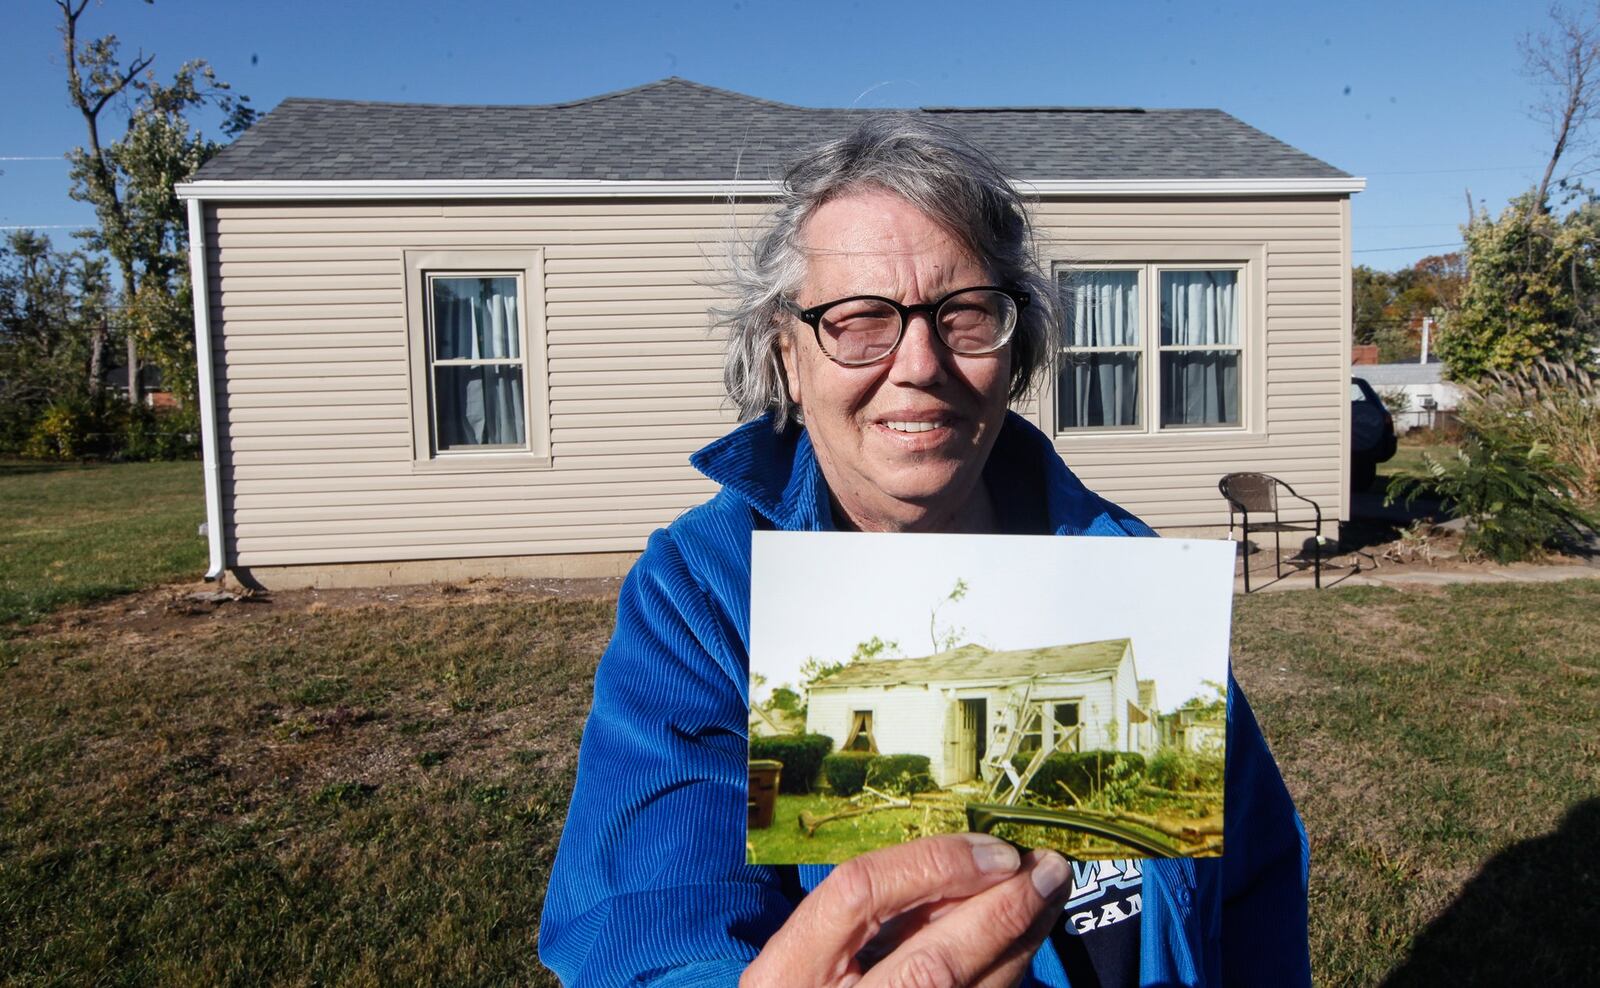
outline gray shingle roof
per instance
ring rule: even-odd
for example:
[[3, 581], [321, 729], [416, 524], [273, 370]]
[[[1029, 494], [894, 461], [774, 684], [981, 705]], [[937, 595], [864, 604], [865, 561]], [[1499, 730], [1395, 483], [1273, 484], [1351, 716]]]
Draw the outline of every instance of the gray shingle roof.
[[[674, 78], [570, 103], [525, 106], [411, 104], [288, 98], [213, 159], [197, 175], [199, 181], [484, 180], [772, 180], [797, 149], [846, 133], [863, 114], [879, 111], [795, 107]], [[1031, 181], [1105, 179], [1340, 178], [1347, 174], [1215, 109], [930, 107], [902, 111], [931, 117], [960, 130], [991, 153], [1017, 178]]]
[[1013, 651], [993, 651], [971, 644], [929, 657], [855, 662], [815, 684], [819, 687], [874, 685], [915, 685], [961, 681], [1006, 681], [1036, 676], [1115, 670], [1129, 644], [1128, 638]]
[[1359, 365], [1352, 367], [1352, 376], [1363, 378], [1375, 387], [1414, 384], [1434, 384], [1443, 382], [1443, 364], [1435, 361], [1426, 364], [1410, 363]]

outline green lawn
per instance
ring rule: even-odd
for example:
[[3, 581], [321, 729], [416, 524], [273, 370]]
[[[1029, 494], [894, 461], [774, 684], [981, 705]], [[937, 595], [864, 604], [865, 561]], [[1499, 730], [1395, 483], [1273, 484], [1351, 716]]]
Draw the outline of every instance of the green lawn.
[[942, 806], [920, 805], [904, 810], [894, 809], [829, 822], [818, 828], [814, 836], [809, 837], [799, 828], [799, 813], [806, 812], [820, 817], [851, 807], [846, 801], [821, 794], [803, 795], [780, 795], [777, 800], [772, 828], [749, 833], [749, 860], [753, 863], [830, 863], [919, 836], [966, 831], [964, 812]]
[[200, 578], [206, 567], [206, 541], [196, 533], [205, 516], [201, 463], [194, 462], [64, 465], [0, 461], [0, 574], [0, 634], [11, 624], [30, 621], [63, 604], [96, 600], [165, 581]]
[[[124, 607], [20, 626], [0, 642], [0, 982], [18, 985], [197, 985], [554, 984], [534, 958], [538, 911], [566, 808], [594, 666], [611, 626], [610, 599], [534, 599], [489, 587], [426, 596], [401, 604], [232, 604], [213, 614], [135, 617]], [[1238, 598], [1234, 664], [1304, 816], [1312, 845], [1312, 948], [1319, 985], [1582, 984], [1600, 963], [1600, 641], [1600, 580], [1541, 586], [1464, 586], [1406, 593], [1362, 588]], [[198, 572], [203, 544], [185, 544], [200, 513], [196, 464], [5, 474], [6, 512], [60, 545], [88, 546], [123, 585]], [[86, 567], [59, 581], [12, 573], [16, 560], [54, 559], [37, 534], [6, 542], [6, 587], [14, 614], [112, 591]], [[139, 484], [123, 510], [95, 507], [83, 484], [118, 495]], [[133, 530], [169, 533], [168, 564], [156, 558]]]

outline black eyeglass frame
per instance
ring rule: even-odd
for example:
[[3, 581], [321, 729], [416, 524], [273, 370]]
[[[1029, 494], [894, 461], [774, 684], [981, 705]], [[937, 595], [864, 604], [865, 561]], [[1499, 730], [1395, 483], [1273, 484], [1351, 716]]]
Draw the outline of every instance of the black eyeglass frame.
[[[803, 309], [790, 299], [783, 299], [790, 312], [813, 329], [819, 349], [832, 361], [842, 366], [853, 367], [868, 366], [886, 359], [895, 353], [903, 340], [907, 325], [912, 314], [925, 312], [934, 330], [934, 335], [953, 353], [965, 356], [980, 356], [996, 352], [1009, 343], [1022, 314], [1031, 301], [1031, 294], [1007, 287], [988, 285], [978, 285], [957, 289], [932, 302], [907, 305], [886, 297], [867, 294], [844, 297]], [[858, 362], [842, 361], [832, 355], [822, 343], [820, 325], [822, 316], [834, 306], [853, 301], [875, 301], [885, 303], [896, 311], [900, 317], [900, 329], [895, 341], [883, 354], [868, 361]], [[992, 347], [978, 351], [958, 351], [950, 347], [939, 327], [938, 312], [945, 304], [957, 296], [975, 291], [992, 291], [1010, 298], [1017, 308], [1017, 317], [1001, 339]]]

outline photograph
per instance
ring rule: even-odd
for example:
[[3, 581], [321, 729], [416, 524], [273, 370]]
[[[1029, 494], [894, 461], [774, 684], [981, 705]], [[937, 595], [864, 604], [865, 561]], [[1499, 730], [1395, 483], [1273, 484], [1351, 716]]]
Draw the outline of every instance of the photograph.
[[1223, 541], [996, 536], [757, 532], [753, 535], [747, 855], [749, 863], [837, 863], [857, 854], [930, 834], [977, 832], [1080, 859], [1221, 856], [1233, 545]]

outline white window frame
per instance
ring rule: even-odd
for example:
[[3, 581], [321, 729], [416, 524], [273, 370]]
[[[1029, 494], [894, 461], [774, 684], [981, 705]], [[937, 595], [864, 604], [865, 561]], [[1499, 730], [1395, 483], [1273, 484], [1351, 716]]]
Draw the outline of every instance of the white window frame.
[[[417, 472], [473, 472], [543, 468], [551, 466], [547, 343], [544, 314], [544, 260], [541, 248], [485, 250], [471, 249], [412, 250], [403, 251], [411, 414], [413, 425], [413, 470]], [[435, 429], [434, 367], [467, 364], [520, 365], [523, 371], [524, 417], [524, 443], [517, 446], [498, 446], [482, 449], [439, 449]], [[431, 327], [431, 280], [437, 277], [515, 277], [518, 283], [518, 324], [521, 358], [434, 360]]]
[[[1265, 244], [1214, 243], [1200, 244], [1070, 244], [1051, 266], [1052, 288], [1058, 287], [1061, 274], [1071, 271], [1139, 271], [1140, 346], [1084, 348], [1081, 352], [1112, 352], [1136, 349], [1140, 354], [1140, 425], [1064, 427], [1059, 424], [1059, 359], [1069, 351], [1063, 346], [1040, 394], [1040, 426], [1060, 446], [1156, 450], [1163, 449], [1228, 448], [1264, 445], [1266, 344], [1265, 339]], [[1239, 423], [1226, 425], [1161, 425], [1159, 398], [1161, 353], [1197, 349], [1228, 349], [1220, 347], [1163, 346], [1160, 342], [1159, 273], [1176, 270], [1238, 270], [1237, 298], [1239, 307]]]

